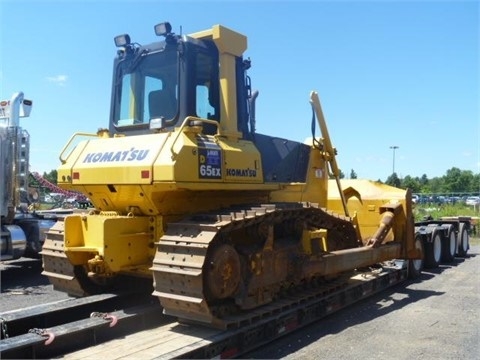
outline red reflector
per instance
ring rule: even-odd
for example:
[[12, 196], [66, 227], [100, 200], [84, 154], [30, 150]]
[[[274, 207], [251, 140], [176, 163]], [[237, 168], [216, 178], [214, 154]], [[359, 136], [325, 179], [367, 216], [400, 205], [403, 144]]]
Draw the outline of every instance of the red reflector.
[[141, 178], [143, 179], [148, 178], [150, 177], [150, 173], [149, 170], [142, 170], [141, 173]]
[[79, 172], [73, 172], [72, 177], [72, 179], [77, 180], [79, 180], [80, 176]]

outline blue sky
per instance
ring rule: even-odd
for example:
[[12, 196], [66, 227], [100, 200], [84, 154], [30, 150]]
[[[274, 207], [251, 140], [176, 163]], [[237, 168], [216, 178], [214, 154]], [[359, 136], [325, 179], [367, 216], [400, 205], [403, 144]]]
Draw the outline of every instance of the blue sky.
[[248, 36], [248, 48], [244, 56], [252, 59], [251, 77], [253, 88], [259, 90], [257, 102], [257, 132], [300, 141], [310, 136], [311, 109], [308, 101], [310, 91], [316, 90], [319, 94], [333, 144], [338, 150], [338, 164], [347, 177], [352, 169], [362, 178], [385, 180], [393, 171], [393, 146], [399, 146], [395, 153], [395, 170], [399, 176], [442, 176], [453, 167], [480, 173], [479, 60], [480, 9], [478, 1], [161, 1], [42, 1], [0, 0], [0, 99], [7, 99], [20, 90], [33, 102], [31, 117], [21, 120], [22, 126], [29, 131], [31, 138], [30, 170], [42, 173], [57, 168], [59, 152], [74, 132], [96, 132], [98, 128], [108, 127], [112, 65], [116, 50], [113, 39], [118, 34], [129, 33], [133, 41], [143, 44], [155, 41], [154, 24], [169, 20], [176, 33], [193, 33], [220, 23]]

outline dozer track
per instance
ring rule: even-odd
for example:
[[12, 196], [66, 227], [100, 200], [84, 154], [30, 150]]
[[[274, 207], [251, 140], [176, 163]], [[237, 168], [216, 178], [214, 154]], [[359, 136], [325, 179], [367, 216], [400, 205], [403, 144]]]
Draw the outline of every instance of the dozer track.
[[58, 219], [54, 225], [46, 234], [46, 238], [40, 253], [42, 257], [43, 265], [43, 270], [42, 275], [47, 276], [55, 289], [66, 293], [72, 296], [77, 296], [79, 297], [88, 295], [86, 291], [82, 288], [82, 285], [75, 273], [75, 268], [69, 261], [64, 251], [64, 219]]
[[285, 294], [314, 289], [325, 291], [326, 278], [315, 274], [305, 274], [302, 264], [312, 258], [319, 259], [326, 249], [317, 249], [308, 255], [302, 248], [302, 230], [326, 229], [328, 233], [327, 246], [329, 251], [358, 247], [356, 231], [349, 219], [321, 209], [315, 204], [297, 203], [281, 203], [230, 210], [226, 212], [195, 215], [179, 222], [169, 224], [167, 230], [156, 245], [157, 250], [152, 268], [154, 279], [154, 294], [160, 298], [165, 314], [175, 316], [180, 320], [207, 323], [214, 327], [225, 328], [239, 325], [238, 320], [230, 320], [243, 314], [251, 314], [257, 318], [262, 308], [271, 309], [273, 304]]

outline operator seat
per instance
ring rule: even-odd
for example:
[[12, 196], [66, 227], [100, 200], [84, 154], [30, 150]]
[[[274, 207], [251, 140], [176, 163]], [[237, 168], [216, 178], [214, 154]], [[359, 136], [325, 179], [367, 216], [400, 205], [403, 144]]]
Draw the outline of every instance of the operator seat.
[[148, 97], [149, 105], [150, 118], [159, 118], [163, 116], [166, 119], [171, 119], [175, 117], [177, 110], [177, 103], [176, 99], [169, 91], [165, 89], [161, 89], [150, 92]]

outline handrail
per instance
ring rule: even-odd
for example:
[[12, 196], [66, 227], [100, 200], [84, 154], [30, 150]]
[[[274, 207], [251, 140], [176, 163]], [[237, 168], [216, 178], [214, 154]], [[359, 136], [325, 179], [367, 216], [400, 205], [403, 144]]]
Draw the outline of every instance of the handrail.
[[67, 143], [63, 148], [59, 156], [59, 159], [63, 165], [64, 164], [66, 163], [69, 156], [71, 155], [72, 151], [65, 157], [65, 159], [64, 160], [63, 156], [67, 149], [69, 147], [75, 137], [79, 136], [94, 137], [98, 137], [98, 134], [86, 133], [81, 132], [77, 132], [72, 135]]

